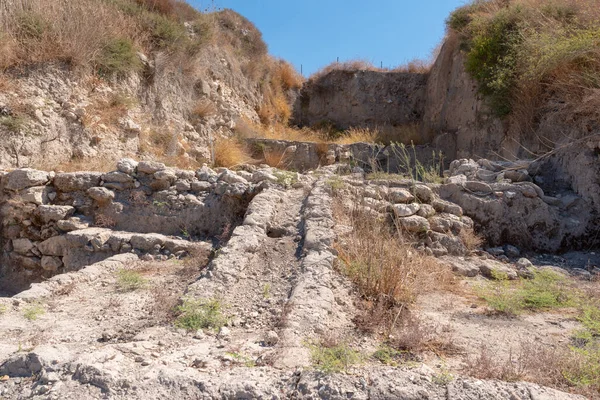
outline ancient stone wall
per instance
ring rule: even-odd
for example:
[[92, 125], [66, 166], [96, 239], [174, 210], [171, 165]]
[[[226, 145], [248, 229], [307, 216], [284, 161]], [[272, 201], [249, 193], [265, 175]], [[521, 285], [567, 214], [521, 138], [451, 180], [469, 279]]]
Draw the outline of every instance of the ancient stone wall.
[[148, 254], [162, 258], [175, 257], [212, 247], [211, 241], [226, 239], [236, 225], [240, 224], [250, 200], [263, 188], [262, 181], [277, 179], [263, 172], [230, 171], [222, 168], [218, 173], [206, 167], [193, 171], [173, 169], [156, 162], [137, 162], [124, 158], [118, 163], [116, 171], [107, 173], [93, 172], [57, 173], [28, 169], [19, 169], [2, 173], [0, 180], [0, 196], [2, 263], [0, 267], [0, 290], [11, 292], [17, 291], [32, 282], [57, 274], [78, 269], [116, 254], [133, 252], [139, 255]]

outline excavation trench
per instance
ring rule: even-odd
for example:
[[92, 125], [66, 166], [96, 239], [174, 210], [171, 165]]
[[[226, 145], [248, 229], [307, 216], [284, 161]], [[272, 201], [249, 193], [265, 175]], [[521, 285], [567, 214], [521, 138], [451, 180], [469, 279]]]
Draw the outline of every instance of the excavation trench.
[[[83, 172], [57, 175], [53, 178], [43, 171], [16, 170], [3, 177], [0, 209], [2, 220], [0, 241], [3, 249], [0, 267], [0, 296], [7, 297], [28, 289], [31, 284], [99, 262], [117, 254], [132, 253], [144, 259], [164, 260], [192, 256], [207, 251], [227, 241], [235, 227], [241, 224], [249, 204], [261, 188], [242, 181], [229, 183], [219, 179], [219, 175], [207, 171], [200, 181], [192, 171], [162, 170], [152, 174], [141, 172], [129, 174], [114, 172], [106, 174]], [[166, 182], [158, 172], [168, 173]]]

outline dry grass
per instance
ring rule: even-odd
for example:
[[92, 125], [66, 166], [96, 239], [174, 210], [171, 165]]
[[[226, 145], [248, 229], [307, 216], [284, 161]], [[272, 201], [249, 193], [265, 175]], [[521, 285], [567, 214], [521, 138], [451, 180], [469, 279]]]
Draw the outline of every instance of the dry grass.
[[217, 108], [211, 100], [207, 99], [202, 99], [197, 102], [192, 111], [193, 117], [202, 119], [211, 116], [215, 115], [217, 112]]
[[468, 250], [471, 251], [475, 250], [481, 247], [484, 243], [484, 239], [479, 235], [472, 229], [465, 229], [467, 228], [461, 230], [459, 234], [460, 239]]
[[65, 172], [92, 171], [105, 172], [114, 171], [117, 161], [122, 157], [107, 155], [86, 159], [76, 158], [57, 164], [49, 164], [43, 161], [35, 164], [30, 167], [42, 170], [51, 170]]
[[334, 62], [322, 68], [310, 76], [309, 80], [316, 80], [321, 78], [334, 71], [348, 71], [352, 72], [357, 71], [364, 71], [400, 73], [410, 73], [427, 74], [430, 72], [434, 59], [434, 55], [427, 60], [414, 59], [405, 64], [390, 68], [381, 68], [376, 66], [370, 61], [363, 59], [354, 59], [341, 62]]
[[218, 167], [225, 167], [229, 168], [249, 162], [251, 158], [247, 150], [245, 145], [238, 140], [234, 139], [227, 139], [221, 138], [216, 141], [214, 145], [214, 150], [215, 158], [213, 161], [214, 165]]
[[579, 385], [568, 378], [581, 374], [586, 366], [580, 355], [576, 352], [570, 351], [566, 348], [548, 346], [541, 343], [529, 341], [524, 341], [515, 349], [509, 349], [507, 356], [502, 356], [493, 352], [486, 346], [482, 346], [476, 356], [467, 358], [464, 370], [467, 375], [480, 379], [495, 379], [512, 382], [523, 381], [531, 382], [565, 391], [595, 398], [600, 394], [598, 385]]
[[100, 227], [103, 228], [114, 228], [116, 225], [116, 221], [111, 217], [107, 215], [101, 213], [96, 215], [94, 219], [94, 226]]
[[380, 221], [358, 208], [344, 211], [339, 204], [336, 208], [336, 217], [353, 228], [352, 232], [337, 243], [336, 248], [339, 254], [338, 268], [356, 284], [363, 297], [392, 305], [409, 304], [414, 301], [417, 295], [442, 288], [453, 281], [452, 273], [433, 258], [420, 253], [411, 246], [411, 237], [406, 237], [385, 221]]

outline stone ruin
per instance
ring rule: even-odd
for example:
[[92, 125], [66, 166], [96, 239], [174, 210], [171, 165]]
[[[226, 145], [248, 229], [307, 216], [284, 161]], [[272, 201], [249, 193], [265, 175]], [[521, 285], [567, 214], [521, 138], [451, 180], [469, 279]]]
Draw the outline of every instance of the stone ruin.
[[0, 290], [7, 294], [14, 294], [25, 289], [33, 282], [37, 282], [55, 275], [79, 269], [121, 253], [134, 253], [146, 259], [158, 259], [179, 258], [197, 251], [211, 249], [214, 243], [225, 240], [242, 220], [247, 207], [253, 197], [263, 189], [265, 181], [276, 181], [276, 177], [264, 171], [234, 173], [226, 169], [212, 170], [206, 166], [195, 172], [169, 168], [158, 162], [137, 162], [124, 158], [118, 163], [116, 171], [106, 173], [96, 172], [55, 173], [28, 169], [19, 169], [2, 173], [0, 180], [1, 243]]

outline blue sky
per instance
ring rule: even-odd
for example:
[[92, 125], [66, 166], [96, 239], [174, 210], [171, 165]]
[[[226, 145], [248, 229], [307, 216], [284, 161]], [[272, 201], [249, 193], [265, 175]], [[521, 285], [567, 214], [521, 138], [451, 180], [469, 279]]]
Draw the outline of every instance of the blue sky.
[[[394, 67], [416, 58], [428, 58], [432, 51], [443, 38], [445, 29], [444, 22], [450, 11], [465, 3], [464, 0], [279, 0], [214, 0], [214, 7], [231, 8], [251, 20], [261, 31], [271, 54], [292, 62], [299, 71], [302, 64], [305, 77], [340, 57], [340, 61], [358, 58], [368, 60], [378, 66], [382, 63], [384, 67]], [[213, 0], [187, 0], [193, 5], [200, 9], [212, 6]]]

